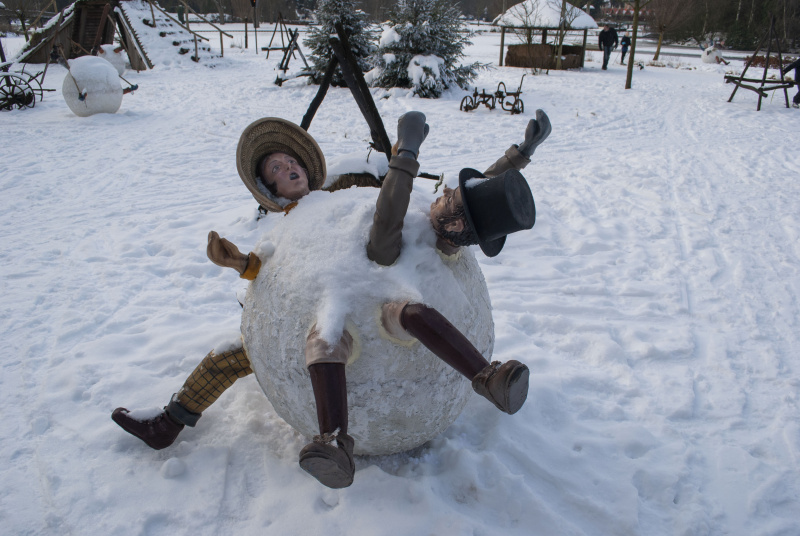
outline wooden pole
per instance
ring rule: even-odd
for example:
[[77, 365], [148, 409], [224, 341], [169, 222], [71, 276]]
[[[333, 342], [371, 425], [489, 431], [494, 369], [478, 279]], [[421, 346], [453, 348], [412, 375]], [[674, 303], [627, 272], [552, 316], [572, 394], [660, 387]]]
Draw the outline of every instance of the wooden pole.
[[254, 43], [254, 47], [257, 54], [259, 53], [258, 47], [257, 36], [258, 23], [257, 18], [256, 6], [254, 4], [253, 9], [254, 17], [253, 21]]
[[245, 49], [249, 48], [248, 47], [248, 20], [249, 19], [245, 18]]
[[387, 159], [391, 158], [391, 145], [381, 118], [357, 61], [350, 47], [348, 37], [341, 23], [337, 22], [335, 26], [339, 39], [331, 38], [330, 43], [334, 53], [338, 58], [342, 74], [370, 128], [373, 145], [377, 150], [383, 152]]
[[150, 6], [152, 21], [151, 20], [151, 25], [154, 29], [156, 26], [155, 17], [153, 5], [151, 0], [148, 0], [148, 2]]
[[300, 127], [307, 131], [315, 114], [322, 102], [329, 88], [331, 80], [333, 76], [338, 63], [336, 55], [333, 55], [329, 63], [317, 94], [311, 103], [306, 113], [303, 118]]
[[583, 36], [583, 43], [582, 45], [583, 49], [581, 57], [581, 62], [580, 67], [583, 68], [584, 66], [585, 59], [585, 55], [587, 43], [588, 29], [584, 29]]
[[[764, 69], [761, 84], [761, 90], [766, 83], [770, 60], [771, 50], [774, 28], [774, 14], [771, 18], [771, 24], [768, 33], [767, 52], [766, 52]], [[759, 98], [757, 107], [757, 111], [760, 111], [762, 100], [762, 92], [759, 93]], [[783, 65], [779, 65], [779, 69], [781, 69]]]
[[506, 29], [505, 27], [501, 27], [501, 34], [500, 51], [499, 62], [499, 66], [503, 66], [504, 44], [505, 31]]
[[100, 20], [91, 51], [91, 55], [95, 56], [99, 53], [99, 48], [103, 39], [105, 26], [111, 6], [111, 4], [106, 4], [103, 9]]

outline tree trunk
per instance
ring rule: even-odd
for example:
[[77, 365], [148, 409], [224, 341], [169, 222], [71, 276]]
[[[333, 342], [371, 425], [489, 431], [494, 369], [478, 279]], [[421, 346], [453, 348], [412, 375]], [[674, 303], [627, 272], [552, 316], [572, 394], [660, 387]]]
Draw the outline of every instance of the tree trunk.
[[659, 37], [657, 47], [653, 61], [657, 61], [659, 59], [660, 51], [662, 45], [664, 33], [664, 28], [662, 27], [659, 32]]
[[562, 1], [559, 30], [559, 40], [557, 52], [556, 70], [560, 70], [561, 68], [563, 48], [563, 41], [565, 36], [566, 12], [566, 0], [562, 0]]
[[26, 24], [25, 23], [25, 18], [24, 14], [18, 18], [20, 18], [20, 21], [21, 25], [25, 38], [25, 39], [27, 43], [29, 41], [29, 37]]
[[704, 39], [707, 33], [708, 21], [709, 15], [708, 0], [704, 0], [704, 17], [701, 35], [702, 35]]
[[629, 57], [629, 62], [627, 68], [627, 73], [625, 89], [632, 89], [632, 78], [635, 53], [639, 20], [640, 0], [635, 0], [634, 3], [633, 26], [632, 31], [631, 45]]

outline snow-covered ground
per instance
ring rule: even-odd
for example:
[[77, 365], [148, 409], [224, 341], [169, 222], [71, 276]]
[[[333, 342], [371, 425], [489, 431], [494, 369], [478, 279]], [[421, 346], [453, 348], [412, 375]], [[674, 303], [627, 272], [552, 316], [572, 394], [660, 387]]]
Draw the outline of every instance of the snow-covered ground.
[[[391, 138], [397, 118], [408, 110], [423, 110], [432, 130], [421, 151], [422, 172], [443, 173], [452, 186], [461, 167], [485, 168], [521, 137], [537, 107], [549, 113], [554, 131], [525, 172], [536, 198], [538, 218], [533, 231], [511, 235], [500, 257], [478, 256], [492, 297], [497, 337], [494, 358], [523, 360], [532, 371], [528, 402], [516, 416], [503, 415], [476, 394], [447, 432], [413, 452], [381, 457], [358, 457], [355, 483], [345, 490], [327, 490], [297, 467], [297, 454], [306, 441], [277, 417], [252, 375], [239, 381], [173, 446], [157, 453], [121, 430], [109, 419], [112, 409], [162, 407], [208, 350], [238, 332], [241, 310], [235, 296], [242, 280], [206, 260], [206, 235], [212, 228], [246, 249], [261, 235], [254, 201], [237, 176], [234, 158], [238, 136], [249, 122], [269, 114], [300, 122], [317, 89], [301, 79], [273, 86], [279, 58], [227, 46], [216, 66], [174, 64], [124, 76], [141, 89], [124, 97], [119, 113], [77, 118], [60, 97], [65, 69], [51, 65], [45, 86], [56, 89], [33, 109], [0, 113], [0, 259], [2, 263], [0, 332], [7, 349], [0, 363], [0, 532], [7, 534], [221, 535], [292, 534], [363, 535], [791, 535], [800, 534], [800, 199], [799, 110], [784, 108], [781, 93], [767, 99], [756, 113], [756, 94], [741, 89], [731, 104], [722, 66], [701, 64], [699, 57], [669, 60], [674, 67], [635, 70], [632, 90], [624, 90], [624, 67], [587, 62], [585, 70], [524, 77], [522, 117], [483, 107], [469, 114], [458, 111], [462, 90], [435, 101], [410, 98], [397, 91], [373, 90]], [[329, 156], [365, 152], [368, 130], [347, 90], [332, 88], [309, 129]], [[515, 89], [524, 70], [496, 67], [481, 74], [476, 86], [493, 91], [500, 81]], [[485, 33], [468, 50], [470, 60], [497, 62], [499, 34]], [[419, 179], [414, 188], [434, 198], [430, 181]]]

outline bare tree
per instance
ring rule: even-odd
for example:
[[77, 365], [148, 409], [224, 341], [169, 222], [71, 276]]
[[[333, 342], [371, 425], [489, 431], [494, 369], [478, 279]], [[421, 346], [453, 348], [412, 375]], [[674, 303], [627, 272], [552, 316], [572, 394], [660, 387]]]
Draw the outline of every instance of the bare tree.
[[640, 10], [655, 0], [634, 0], [633, 11], [633, 23], [631, 45], [630, 53], [628, 63], [625, 89], [631, 89], [632, 85], [633, 66], [635, 62], [634, 59], [637, 40]]
[[693, 8], [697, 0], [652, 0], [648, 5], [650, 12], [650, 25], [658, 34], [658, 42], [656, 51], [653, 59], [658, 61], [665, 33], [691, 21], [694, 14]]
[[[556, 69], [561, 69], [561, 62], [563, 55], [563, 44], [568, 30], [572, 28], [572, 23], [582, 14], [581, 10], [589, 6], [592, 0], [588, 0], [576, 5], [576, 1], [572, 0], [572, 5], [565, 0], [561, 0], [561, 7], [560, 22], [557, 37], [558, 47], [557, 52]], [[551, 3], [555, 0], [549, 0]]]
[[529, 46], [533, 44], [533, 27], [540, 26], [541, 15], [540, 15], [542, 7], [539, 2], [526, 1], [516, 5], [506, 11], [505, 20], [514, 27], [513, 30], [518, 39], [524, 44]]
[[26, 41], [29, 40], [28, 29], [28, 23], [34, 20], [46, 6], [50, 4], [52, 0], [2, 0], [6, 7], [20, 22], [21, 28], [25, 36]]

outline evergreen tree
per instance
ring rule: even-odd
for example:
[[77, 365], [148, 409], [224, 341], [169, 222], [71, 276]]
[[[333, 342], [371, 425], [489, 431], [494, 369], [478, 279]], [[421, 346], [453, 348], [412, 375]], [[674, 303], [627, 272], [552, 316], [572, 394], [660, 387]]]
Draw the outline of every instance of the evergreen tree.
[[457, 65], [458, 60], [464, 56], [463, 49], [469, 42], [470, 33], [466, 31], [459, 9], [447, 0], [400, 0], [389, 12], [391, 26], [384, 31], [374, 62], [378, 68], [372, 86], [413, 88], [414, 94], [426, 98], [437, 98], [446, 90], [455, 85], [466, 90], [482, 66], [479, 62], [467, 65]]
[[[329, 42], [330, 36], [336, 34], [335, 24], [341, 22], [348, 36], [350, 47], [362, 71], [366, 72], [371, 68], [370, 58], [376, 47], [374, 43], [376, 38], [374, 32], [370, 31], [366, 13], [356, 9], [354, 0], [321, 0], [316, 13], [318, 25], [313, 27], [304, 43], [312, 51], [309, 58], [311, 62], [311, 83], [320, 83], [333, 55]], [[335, 86], [345, 86], [346, 84], [338, 68], [333, 77], [331, 84]]]

